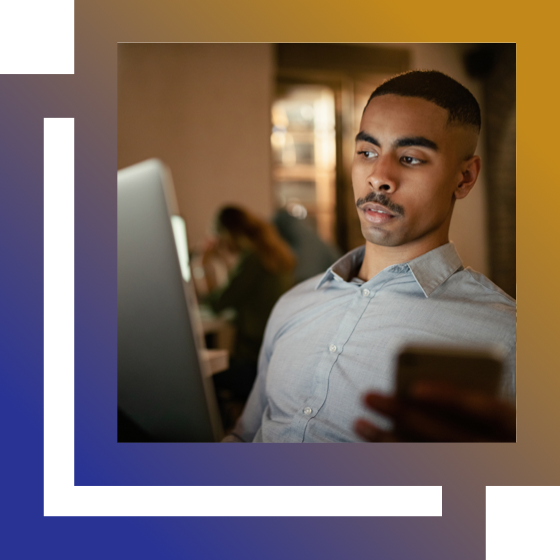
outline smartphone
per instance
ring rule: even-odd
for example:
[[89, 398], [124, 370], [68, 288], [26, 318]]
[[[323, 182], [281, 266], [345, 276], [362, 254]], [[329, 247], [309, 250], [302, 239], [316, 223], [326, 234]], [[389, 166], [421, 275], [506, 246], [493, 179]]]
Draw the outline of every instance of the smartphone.
[[396, 385], [396, 394], [398, 398], [406, 399], [412, 386], [419, 381], [439, 381], [449, 383], [470, 389], [482, 391], [489, 395], [497, 396], [500, 387], [503, 365], [503, 360], [500, 352], [490, 349], [484, 349], [446, 348], [414, 345], [405, 347], [400, 351], [397, 364]]

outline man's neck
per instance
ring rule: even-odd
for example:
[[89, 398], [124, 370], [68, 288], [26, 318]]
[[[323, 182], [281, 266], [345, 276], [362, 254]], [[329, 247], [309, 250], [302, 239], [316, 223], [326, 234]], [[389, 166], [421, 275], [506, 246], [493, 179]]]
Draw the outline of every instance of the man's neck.
[[407, 262], [449, 242], [448, 239], [435, 243], [406, 245], [394, 247], [390, 247], [379, 245], [366, 241], [364, 260], [358, 274], [359, 278], [365, 281], [369, 280], [386, 268], [393, 265]]

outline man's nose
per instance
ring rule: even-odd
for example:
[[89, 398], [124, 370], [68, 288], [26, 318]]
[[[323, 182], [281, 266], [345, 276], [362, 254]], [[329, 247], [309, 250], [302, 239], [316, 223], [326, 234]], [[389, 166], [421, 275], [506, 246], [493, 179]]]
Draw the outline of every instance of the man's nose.
[[368, 183], [373, 191], [378, 192], [392, 193], [397, 189], [397, 181], [395, 163], [390, 155], [380, 156], [373, 164], [372, 170], [368, 177]]

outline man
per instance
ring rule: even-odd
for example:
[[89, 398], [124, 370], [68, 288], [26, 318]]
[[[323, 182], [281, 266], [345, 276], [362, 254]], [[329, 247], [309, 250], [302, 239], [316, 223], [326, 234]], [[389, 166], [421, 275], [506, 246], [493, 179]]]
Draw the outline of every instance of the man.
[[[511, 400], [515, 393], [515, 301], [482, 275], [464, 267], [448, 237], [454, 202], [467, 196], [477, 180], [481, 163], [475, 152], [480, 125], [480, 109], [472, 94], [456, 81], [436, 71], [414, 71], [391, 78], [374, 91], [364, 111], [357, 137], [352, 172], [354, 193], [365, 245], [338, 260], [325, 274], [302, 283], [281, 298], [270, 317], [260, 355], [258, 376], [243, 414], [227, 441], [304, 442], [395, 441], [390, 420], [398, 418], [409, 424], [421, 423], [419, 439], [439, 439], [438, 430], [445, 422], [422, 407], [422, 403], [433, 406], [444, 412], [452, 406], [482, 427], [483, 440], [497, 422], [508, 424], [496, 439], [511, 439], [511, 405], [505, 405], [498, 422], [492, 415], [503, 404], [490, 401], [481, 406], [480, 394], [457, 395], [453, 388], [429, 385], [416, 387], [414, 407], [405, 411], [393, 397], [395, 360], [400, 348], [407, 343], [480, 347], [489, 345], [502, 347], [507, 357], [501, 394]], [[455, 429], [440, 439], [454, 439]], [[468, 431], [466, 439], [478, 439]], [[427, 432], [422, 426], [427, 417]]]

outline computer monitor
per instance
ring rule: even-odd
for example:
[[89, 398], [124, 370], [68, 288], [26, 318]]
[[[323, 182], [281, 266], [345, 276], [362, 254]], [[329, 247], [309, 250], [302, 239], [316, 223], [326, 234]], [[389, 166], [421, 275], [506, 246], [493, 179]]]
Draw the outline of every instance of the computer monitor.
[[200, 356], [204, 339], [199, 324], [195, 296], [189, 271], [186, 232], [178, 208], [169, 170], [159, 160], [151, 159], [118, 171], [118, 396], [119, 418], [123, 415], [147, 435], [144, 441], [193, 442], [220, 441], [221, 425], [213, 387], [205, 363]]

